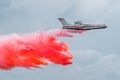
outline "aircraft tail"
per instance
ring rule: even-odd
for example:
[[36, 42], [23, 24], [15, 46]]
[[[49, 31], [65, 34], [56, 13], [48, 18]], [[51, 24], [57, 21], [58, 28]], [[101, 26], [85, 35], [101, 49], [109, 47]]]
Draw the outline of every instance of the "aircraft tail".
[[58, 18], [58, 19], [61, 23], [63, 26], [68, 25], [68, 24], [65, 20], [64, 18]]

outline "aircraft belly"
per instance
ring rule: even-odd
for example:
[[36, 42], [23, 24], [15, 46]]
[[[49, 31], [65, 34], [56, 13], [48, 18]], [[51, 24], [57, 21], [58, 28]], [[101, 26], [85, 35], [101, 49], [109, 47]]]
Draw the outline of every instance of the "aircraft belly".
[[81, 29], [80, 26], [64, 26], [64, 28], [69, 29], [77, 29], [77, 30]]
[[105, 27], [93, 26], [64, 26], [64, 29], [68, 29], [77, 30], [88, 30], [97, 29], [101, 29]]

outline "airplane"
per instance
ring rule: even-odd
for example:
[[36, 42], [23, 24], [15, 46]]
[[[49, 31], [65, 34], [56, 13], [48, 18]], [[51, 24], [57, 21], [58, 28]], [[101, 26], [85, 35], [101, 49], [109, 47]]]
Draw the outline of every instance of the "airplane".
[[82, 23], [82, 21], [77, 21], [73, 23], [75, 24], [68, 24], [64, 18], [58, 18], [58, 19], [61, 23], [63, 27], [61, 28], [63, 29], [76, 30], [87, 30], [100, 29], [107, 28], [107, 25], [105, 24], [90, 24]]

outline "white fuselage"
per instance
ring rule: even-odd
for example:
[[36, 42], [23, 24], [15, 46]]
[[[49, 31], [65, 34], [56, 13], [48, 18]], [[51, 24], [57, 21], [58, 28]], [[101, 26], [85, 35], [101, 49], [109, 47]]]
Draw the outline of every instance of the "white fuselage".
[[73, 24], [67, 24], [69, 25], [65, 25], [64, 24], [63, 29], [70, 29], [81, 30], [85, 30], [98, 29], [106, 28], [107, 26], [104, 24], [90, 25], [92, 24], [80, 24], [82, 25], [77, 24], [71, 25]]

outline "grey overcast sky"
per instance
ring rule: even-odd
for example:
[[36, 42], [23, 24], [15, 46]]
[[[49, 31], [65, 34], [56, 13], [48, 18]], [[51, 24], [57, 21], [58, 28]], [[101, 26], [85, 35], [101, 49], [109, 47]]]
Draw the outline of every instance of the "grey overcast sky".
[[59, 65], [51, 64], [48, 66], [44, 66], [43, 69], [34, 69], [30, 70], [23, 68], [16, 68], [9, 71], [0, 70], [0, 79], [3, 80], [120, 80], [120, 48], [120, 36], [119, 38], [120, 30], [120, 9], [120, 0], [0, 0], [0, 35], [7, 35], [13, 33], [21, 34], [25, 33], [29, 33], [37, 31], [46, 30], [50, 29], [61, 28], [61, 25], [57, 19], [59, 17], [64, 17], [69, 23], [73, 23], [75, 21], [82, 20], [83, 22], [90, 23], [104, 23], [108, 25], [108, 29], [98, 30], [88, 31], [82, 34], [77, 34], [72, 38], [58, 38], [62, 41], [68, 42], [70, 50], [73, 55], [74, 59], [73, 60], [73, 64], [68, 66], [63, 66]]

